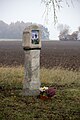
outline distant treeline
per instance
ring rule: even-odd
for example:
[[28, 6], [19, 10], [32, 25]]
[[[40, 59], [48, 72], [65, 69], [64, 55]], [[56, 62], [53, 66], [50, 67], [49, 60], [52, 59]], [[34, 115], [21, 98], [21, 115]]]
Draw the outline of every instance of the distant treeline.
[[[25, 23], [22, 21], [23, 22], [18, 21], [14, 23], [8, 24], [2, 21], [0, 21], [0, 39], [22, 39], [23, 30], [26, 28], [24, 27], [26, 27], [31, 24], [33, 23]], [[49, 34], [48, 29], [44, 27], [44, 26], [39, 24], [40, 28], [41, 26], [42, 34], [42, 40], [48, 40], [49, 38]]]
[[72, 33], [70, 33], [70, 27], [67, 25], [59, 24], [58, 27], [57, 27], [60, 32], [58, 38], [59, 36], [59, 40], [64, 41], [75, 41], [79, 40], [80, 42], [80, 26], [79, 26], [77, 31], [75, 31]]

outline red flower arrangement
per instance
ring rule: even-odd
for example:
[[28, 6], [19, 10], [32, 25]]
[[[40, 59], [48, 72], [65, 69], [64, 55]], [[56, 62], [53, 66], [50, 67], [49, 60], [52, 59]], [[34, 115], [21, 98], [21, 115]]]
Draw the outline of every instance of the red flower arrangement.
[[43, 100], [48, 100], [52, 98], [50, 97], [53, 97], [55, 95], [56, 91], [54, 87], [41, 87], [40, 90], [40, 95], [38, 97]]

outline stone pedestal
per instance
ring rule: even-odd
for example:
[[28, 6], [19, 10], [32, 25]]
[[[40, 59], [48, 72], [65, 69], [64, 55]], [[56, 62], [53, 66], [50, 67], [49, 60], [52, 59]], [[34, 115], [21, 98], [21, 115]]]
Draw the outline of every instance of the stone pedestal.
[[25, 77], [23, 83], [23, 94], [27, 96], [35, 96], [39, 94], [39, 90], [41, 82], [40, 84], [40, 50], [33, 49], [35, 50], [25, 50]]

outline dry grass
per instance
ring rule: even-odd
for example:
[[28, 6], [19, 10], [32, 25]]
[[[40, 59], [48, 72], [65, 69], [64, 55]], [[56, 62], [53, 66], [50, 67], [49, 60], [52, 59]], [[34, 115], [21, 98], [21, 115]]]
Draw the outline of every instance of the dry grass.
[[16, 87], [14, 88], [21, 86], [22, 86], [22, 82], [24, 78], [24, 70], [22, 66], [18, 67], [0, 67], [0, 85], [7, 87]]
[[19, 94], [22, 90], [22, 82], [24, 78], [24, 69], [21, 65], [20, 67], [1, 67], [0, 70], [0, 120], [79, 120], [80, 118], [80, 71], [75, 72], [62, 69], [48, 69], [42, 68], [41, 71], [41, 80], [42, 86], [53, 86], [57, 88], [56, 94], [52, 99], [47, 101], [43, 101], [35, 97], [30, 97], [22, 96]]
[[78, 84], [76, 83], [80, 84], [80, 71], [70, 71], [66, 69], [67, 70], [58, 68], [54, 69], [47, 69], [43, 68], [42, 70], [41, 68], [41, 82], [47, 83], [51, 83], [59, 85], [65, 85], [65, 84], [69, 85], [73, 83]]
[[[80, 84], [80, 71], [70, 71], [66, 69], [67, 70], [58, 68], [54, 69], [55, 68], [51, 69], [42, 68], [40, 72], [41, 74], [40, 79], [41, 77], [41, 82], [43, 83], [47, 83], [52, 84], [52, 83], [60, 85], [68, 84], [68, 85], [73, 83], [77, 84], [76, 83]], [[23, 81], [24, 77], [24, 68], [21, 66], [17, 67], [0, 67], [0, 82], [10, 83], [10, 84], [14, 82], [18, 82], [18, 83]]]

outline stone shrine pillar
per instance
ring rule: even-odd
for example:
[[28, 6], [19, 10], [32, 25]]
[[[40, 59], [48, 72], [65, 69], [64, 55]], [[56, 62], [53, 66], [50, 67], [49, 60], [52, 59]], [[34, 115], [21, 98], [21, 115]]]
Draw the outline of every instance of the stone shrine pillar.
[[41, 31], [39, 26], [35, 24], [33, 24], [25, 28], [25, 30], [23, 32], [23, 38], [22, 45], [24, 50], [25, 56], [25, 75], [23, 83], [23, 95], [30, 96], [34, 96], [39, 95], [39, 89], [41, 84], [40, 81], [40, 57], [41, 41]]

